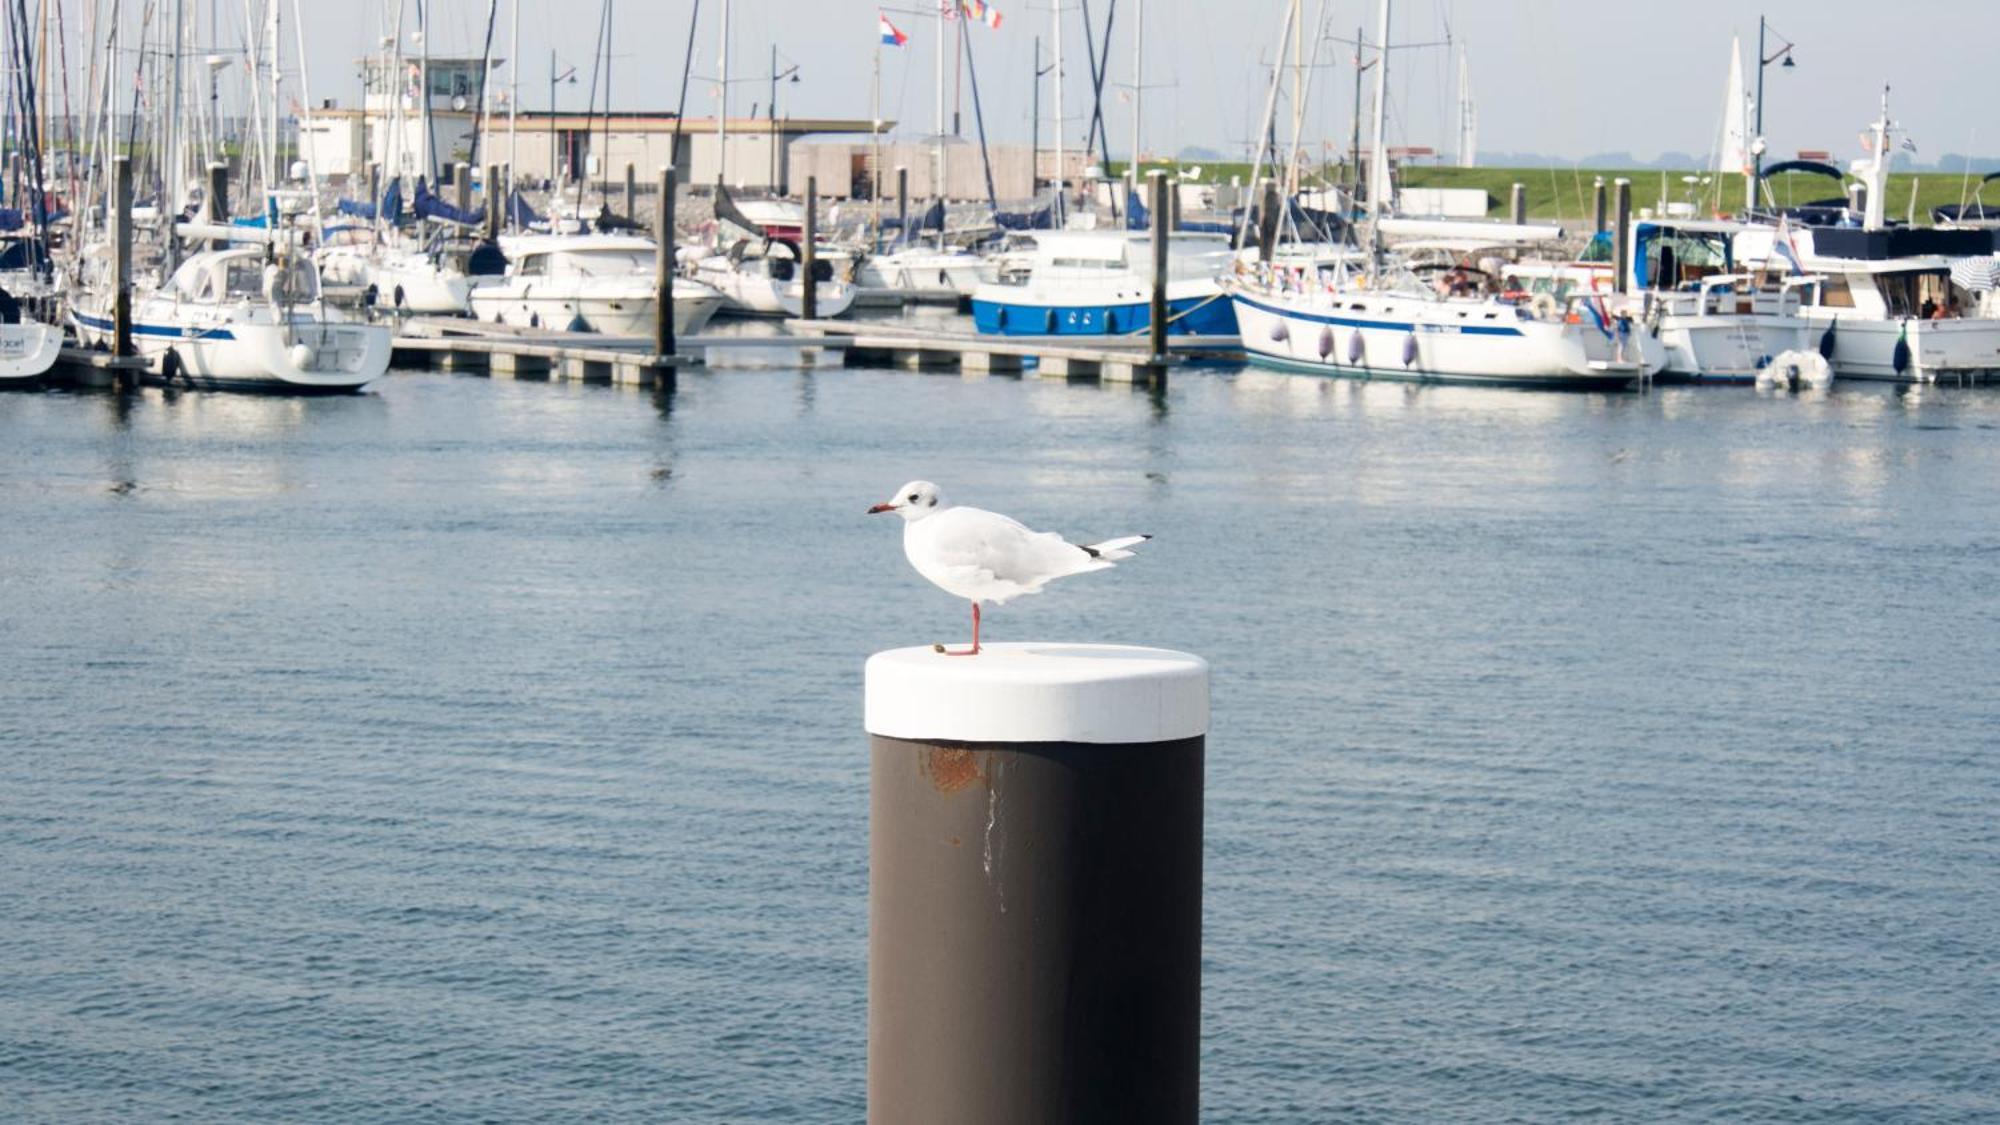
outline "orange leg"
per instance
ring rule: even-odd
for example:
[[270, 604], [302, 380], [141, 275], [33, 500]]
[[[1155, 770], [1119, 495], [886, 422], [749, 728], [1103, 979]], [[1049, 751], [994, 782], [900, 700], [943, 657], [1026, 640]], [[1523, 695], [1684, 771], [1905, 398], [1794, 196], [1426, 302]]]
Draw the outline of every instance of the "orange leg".
[[952, 656], [964, 656], [977, 655], [981, 652], [980, 637], [981, 613], [979, 603], [975, 600], [972, 604], [972, 643], [970, 649], [948, 650], [942, 645], [934, 645], [934, 650], [939, 653]]

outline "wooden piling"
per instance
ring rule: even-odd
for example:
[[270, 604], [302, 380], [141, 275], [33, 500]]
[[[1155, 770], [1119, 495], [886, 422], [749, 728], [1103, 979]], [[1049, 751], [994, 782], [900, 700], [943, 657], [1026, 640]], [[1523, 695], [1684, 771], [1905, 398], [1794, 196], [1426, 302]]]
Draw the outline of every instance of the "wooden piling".
[[[229, 166], [223, 162], [211, 162], [207, 168], [208, 183], [206, 208], [208, 221], [218, 226], [227, 225], [230, 220], [229, 195]], [[209, 241], [208, 247], [212, 252], [227, 249], [226, 239], [216, 238]]]
[[[132, 273], [133, 227], [132, 219], [133, 189], [131, 159], [127, 154], [113, 157], [113, 242], [115, 291], [113, 301], [113, 354], [122, 358], [135, 354], [132, 341]], [[133, 376], [122, 369], [116, 377], [121, 385], [129, 385]]]
[[1147, 173], [1148, 195], [1153, 203], [1151, 214], [1152, 244], [1152, 284], [1149, 321], [1151, 363], [1158, 366], [1157, 378], [1163, 378], [1168, 352], [1169, 307], [1167, 293], [1170, 233], [1167, 209], [1159, 205], [1166, 180], [1166, 171], [1154, 170]]
[[1607, 229], [1607, 193], [1605, 180], [1600, 176], [1595, 179], [1594, 188], [1593, 219], [1593, 232], [1601, 234]]
[[463, 162], [453, 164], [453, 186], [454, 206], [462, 212], [470, 210], [471, 175], [469, 166]]
[[1178, 231], [1182, 229], [1182, 205], [1181, 192], [1177, 183], [1168, 185], [1167, 205], [1169, 212], [1169, 224], [1171, 230]]
[[1631, 180], [1619, 177], [1615, 182], [1614, 268], [1616, 272], [1613, 291], [1623, 294], [1629, 291], [1631, 244]]
[[1268, 263], [1273, 259], [1278, 227], [1279, 212], [1278, 194], [1275, 180], [1269, 177], [1261, 178], [1259, 186], [1259, 260]]
[[1517, 182], [1511, 185], [1510, 198], [1510, 221], [1516, 225], [1525, 225], [1527, 218], [1527, 212], [1525, 188], [1524, 184]]
[[878, 652], [866, 664], [864, 722], [870, 743], [867, 1120], [878, 1123], [1140, 1122], [1193, 1125], [1199, 1101], [1203, 779], [1208, 713], [1208, 665], [1187, 653], [1109, 645], [991, 644], [975, 657], [945, 656], [925, 647]]
[[663, 360], [673, 356], [676, 350], [673, 320], [673, 283], [675, 268], [675, 203], [676, 175], [670, 163], [661, 169], [658, 182], [659, 205], [655, 223], [656, 256], [655, 271], [655, 299], [656, 303], [653, 342], [654, 354]]
[[629, 161], [625, 166], [624, 191], [624, 217], [628, 219], [636, 219], [636, 165]]
[[801, 309], [803, 317], [808, 320], [817, 319], [817, 279], [816, 275], [817, 257], [816, 245], [817, 225], [817, 184], [815, 175], [808, 175], [806, 185], [801, 250], [803, 273], [802, 285], [803, 295]]

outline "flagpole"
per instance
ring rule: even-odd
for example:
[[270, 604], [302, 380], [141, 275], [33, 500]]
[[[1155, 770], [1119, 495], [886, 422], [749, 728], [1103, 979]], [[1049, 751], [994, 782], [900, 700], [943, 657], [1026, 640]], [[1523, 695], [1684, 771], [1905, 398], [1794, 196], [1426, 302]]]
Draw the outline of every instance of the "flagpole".
[[880, 92], [882, 35], [880, 25], [886, 21], [886, 15], [878, 11], [878, 28], [874, 46], [871, 133], [872, 163], [870, 182], [870, 191], [873, 205], [874, 227], [871, 245], [872, 251], [879, 254], [881, 250], [881, 224], [882, 190], [880, 136], [882, 125], [880, 110]]

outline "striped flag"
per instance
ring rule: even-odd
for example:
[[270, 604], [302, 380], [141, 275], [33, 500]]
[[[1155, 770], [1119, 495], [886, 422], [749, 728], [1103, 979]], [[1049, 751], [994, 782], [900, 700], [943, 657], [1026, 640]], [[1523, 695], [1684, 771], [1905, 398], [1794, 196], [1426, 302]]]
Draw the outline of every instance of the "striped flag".
[[906, 44], [908, 36], [895, 27], [888, 19], [885, 12], [878, 10], [878, 17], [880, 36], [880, 42], [884, 45], [900, 47]]
[[986, 23], [992, 29], [996, 30], [1001, 26], [1002, 15], [998, 9], [982, 0], [961, 0], [960, 6], [966, 18]]
[[1773, 236], [1771, 256], [1787, 262], [1791, 275], [1800, 275], [1804, 272], [1798, 252], [1791, 233], [1788, 216], [1781, 215], [1779, 224]]

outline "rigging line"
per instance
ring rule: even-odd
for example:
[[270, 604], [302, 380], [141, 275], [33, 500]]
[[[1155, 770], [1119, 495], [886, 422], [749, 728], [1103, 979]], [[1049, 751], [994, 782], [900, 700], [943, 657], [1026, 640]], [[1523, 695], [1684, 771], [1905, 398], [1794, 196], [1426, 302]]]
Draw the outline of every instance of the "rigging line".
[[[480, 144], [486, 116], [487, 91], [491, 76], [491, 55], [498, 0], [489, 0], [482, 57], [481, 82], [480, 96], [475, 111], [468, 160], [469, 167], [477, 165]], [[492, 191], [492, 185], [487, 185], [487, 190]]]
[[[999, 209], [984, 125], [982, 105], [969, 35], [961, 35], [967, 74], [970, 83], [975, 114], [975, 123], [979, 138], [982, 162], [990, 207], [997, 213]], [[879, 180], [880, 171], [878, 166], [876, 173]]]
[[[584, 125], [584, 137], [588, 137], [595, 113], [599, 71], [605, 53], [610, 11], [610, 0], [602, 0], [598, 33], [593, 59], [590, 89]], [[587, 169], [577, 177], [575, 206], [579, 220], [581, 215], [585, 182], [589, 178]]]

